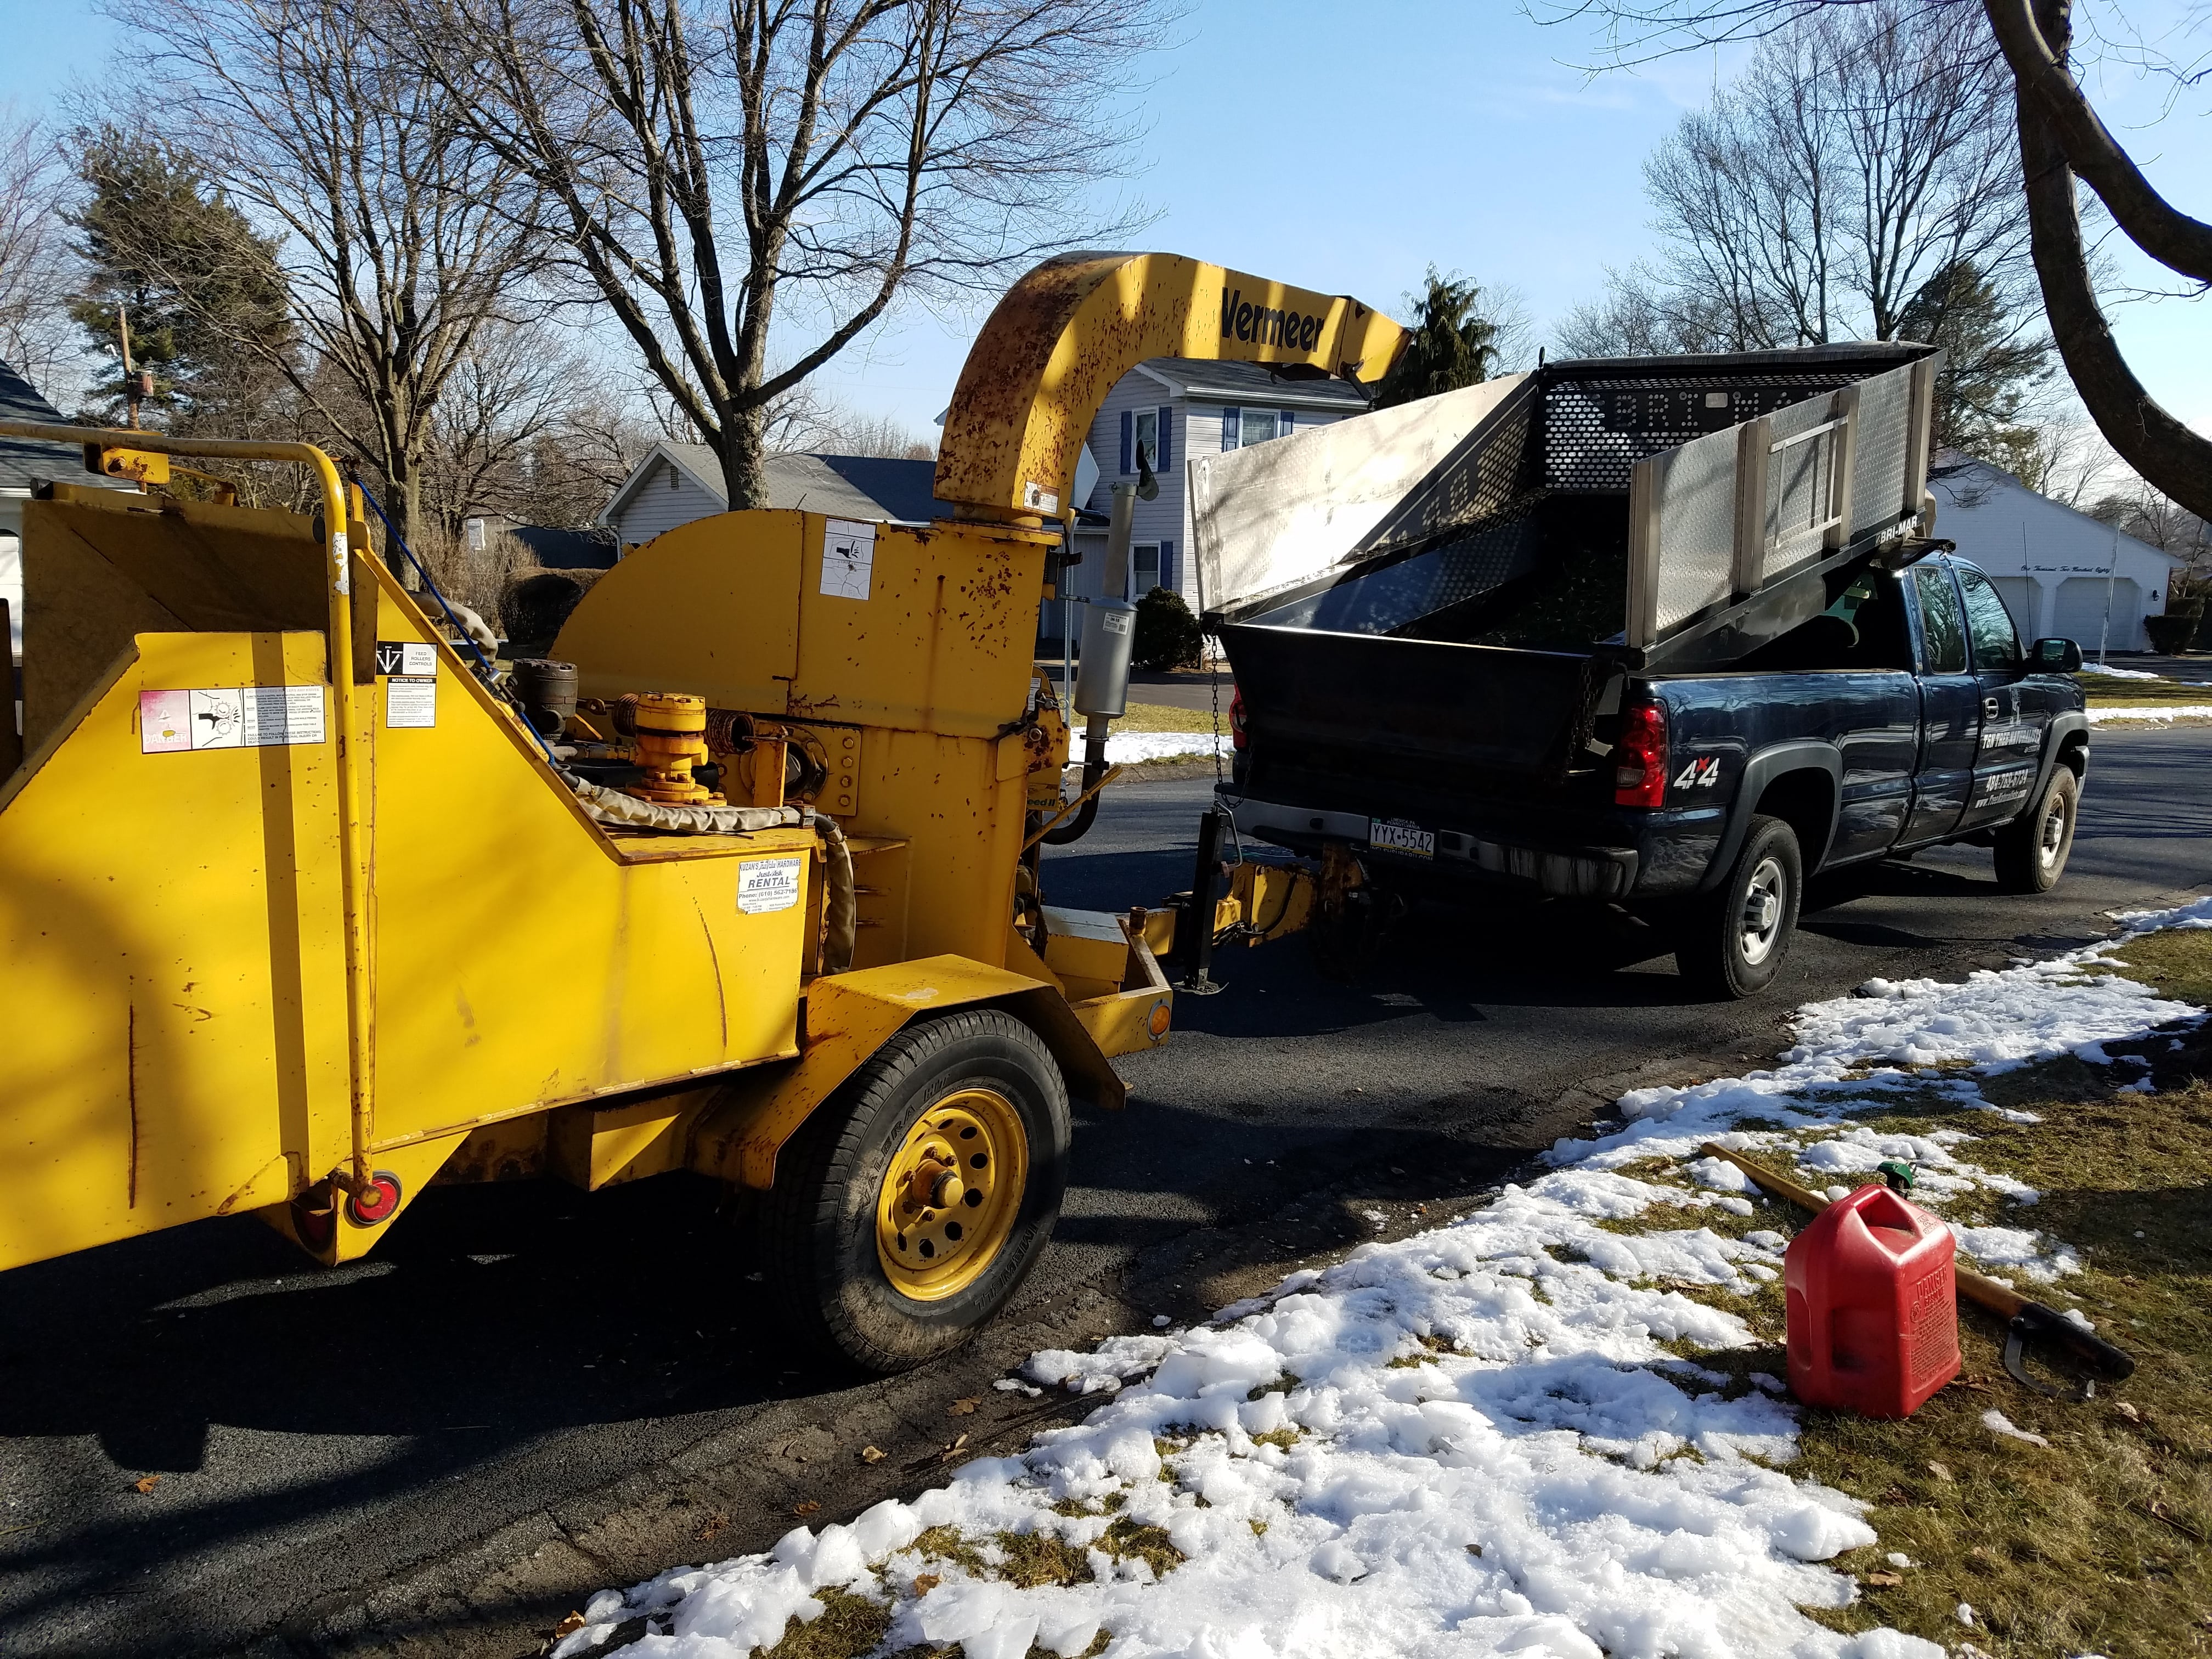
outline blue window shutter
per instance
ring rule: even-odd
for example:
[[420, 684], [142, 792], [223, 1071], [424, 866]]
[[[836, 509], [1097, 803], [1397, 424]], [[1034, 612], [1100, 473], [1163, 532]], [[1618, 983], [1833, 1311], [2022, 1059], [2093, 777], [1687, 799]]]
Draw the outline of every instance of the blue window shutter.
[[1294, 411], [1288, 410], [1279, 410], [1279, 435], [1285, 437], [1292, 434], [1296, 419]]
[[1120, 473], [1125, 476], [1132, 474], [1135, 471], [1133, 456], [1134, 444], [1133, 410], [1125, 409], [1121, 414], [1120, 432]]
[[1224, 453], [1237, 449], [1239, 443], [1239, 425], [1241, 418], [1241, 410], [1235, 406], [1228, 406], [1223, 410], [1221, 449]]
[[1171, 455], [1172, 408], [1162, 405], [1156, 412], [1157, 433], [1156, 453], [1154, 469], [1157, 474], [1165, 476], [1172, 466]]
[[1159, 544], [1160, 572], [1158, 580], [1160, 585], [1172, 592], [1180, 592], [1175, 555], [1176, 544], [1171, 539], [1163, 538]]

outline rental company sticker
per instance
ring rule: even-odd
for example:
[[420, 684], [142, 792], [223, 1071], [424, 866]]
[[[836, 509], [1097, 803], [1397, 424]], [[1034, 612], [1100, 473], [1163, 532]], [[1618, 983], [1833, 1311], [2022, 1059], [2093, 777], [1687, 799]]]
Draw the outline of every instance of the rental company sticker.
[[871, 523], [831, 520], [825, 526], [820, 592], [823, 595], [865, 601], [870, 599], [875, 526]]
[[138, 696], [142, 753], [181, 752], [215, 749], [320, 744], [325, 739], [325, 688], [318, 684], [144, 690]]
[[738, 908], [744, 914], [761, 914], [790, 909], [799, 902], [803, 857], [792, 856], [740, 860], [738, 874]]
[[437, 682], [434, 678], [413, 678], [394, 675], [386, 680], [386, 725], [387, 728], [428, 728], [436, 725], [436, 699]]

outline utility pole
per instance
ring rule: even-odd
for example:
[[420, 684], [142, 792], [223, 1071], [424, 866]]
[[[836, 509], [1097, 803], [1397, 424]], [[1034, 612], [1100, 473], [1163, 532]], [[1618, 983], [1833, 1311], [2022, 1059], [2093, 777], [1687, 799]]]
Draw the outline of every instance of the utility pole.
[[117, 309], [129, 428], [135, 430], [140, 427], [139, 413], [141, 400], [153, 395], [151, 372], [135, 369], [132, 361], [126, 307], [118, 302]]

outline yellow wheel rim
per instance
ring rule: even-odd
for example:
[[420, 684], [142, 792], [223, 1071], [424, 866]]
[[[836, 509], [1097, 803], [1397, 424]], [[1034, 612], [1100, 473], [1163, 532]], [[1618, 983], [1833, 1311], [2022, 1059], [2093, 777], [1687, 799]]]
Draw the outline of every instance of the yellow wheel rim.
[[987, 1270], [1011, 1235], [1026, 1186], [1030, 1151], [1020, 1118], [1009, 1100], [988, 1089], [965, 1088], [947, 1095], [918, 1115], [895, 1151], [879, 1190], [877, 1209], [877, 1253], [891, 1285], [910, 1299], [943, 1300], [965, 1289]]

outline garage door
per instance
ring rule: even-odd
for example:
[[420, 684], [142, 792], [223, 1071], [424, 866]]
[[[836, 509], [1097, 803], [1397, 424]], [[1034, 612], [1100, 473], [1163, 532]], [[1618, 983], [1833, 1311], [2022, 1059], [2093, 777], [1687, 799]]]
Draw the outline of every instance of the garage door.
[[[2075, 577], [2065, 580], [2058, 587], [2054, 607], [2052, 632], [2057, 635], [2075, 640], [2086, 654], [2094, 657], [2102, 641], [2107, 649], [2118, 651], [2142, 649], [2143, 606], [2137, 583], [2126, 578]], [[2107, 624], [2107, 595], [2109, 587], [2109, 628]]]
[[2002, 598], [2023, 646], [2037, 637], [2039, 602], [2039, 586], [2033, 577], [2014, 575], [2010, 576], [1992, 576], [1990, 580]]

